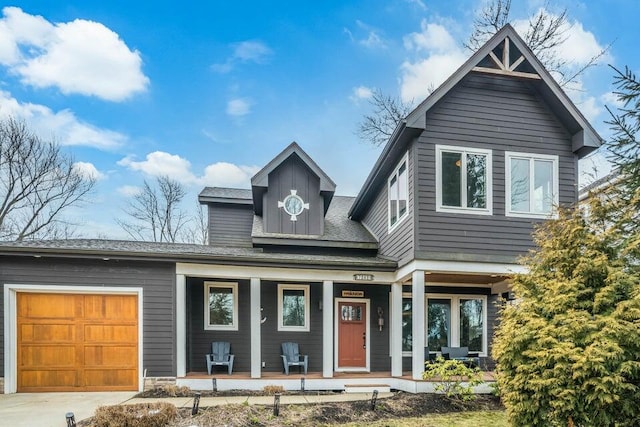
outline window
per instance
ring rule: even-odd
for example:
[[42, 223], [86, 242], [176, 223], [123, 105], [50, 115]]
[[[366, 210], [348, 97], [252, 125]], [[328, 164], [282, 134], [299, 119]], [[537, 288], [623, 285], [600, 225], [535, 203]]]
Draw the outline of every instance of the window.
[[278, 284], [278, 331], [309, 331], [309, 285], [292, 285]]
[[469, 351], [476, 352], [486, 355], [486, 339], [487, 335], [486, 326], [486, 296], [449, 296], [434, 294], [427, 297], [427, 325], [426, 336], [427, 346], [431, 352], [440, 351], [442, 346], [468, 347]]
[[407, 217], [408, 213], [408, 164], [407, 155], [404, 158], [393, 172], [388, 181], [388, 206], [389, 230], [393, 229], [400, 222]]
[[436, 197], [437, 203], [436, 210], [442, 212], [472, 213], [488, 215], [492, 214], [492, 189], [491, 182], [492, 170], [491, 151], [482, 149], [444, 146], [436, 145]]
[[511, 216], [533, 217], [546, 218], [553, 214], [554, 206], [558, 206], [558, 156], [505, 152], [506, 166], [506, 202], [507, 206], [506, 215]]
[[405, 353], [412, 352], [412, 298], [403, 296], [402, 303], [402, 351]]
[[204, 304], [205, 322], [204, 329], [209, 330], [238, 330], [238, 283], [216, 282], [204, 282]]

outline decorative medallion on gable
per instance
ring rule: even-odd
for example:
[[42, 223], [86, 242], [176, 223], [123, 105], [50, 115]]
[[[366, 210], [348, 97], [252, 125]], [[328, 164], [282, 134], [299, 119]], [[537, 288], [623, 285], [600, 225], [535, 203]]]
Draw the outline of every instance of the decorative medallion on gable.
[[488, 55], [483, 58], [472, 70], [478, 72], [523, 78], [539, 80], [541, 79], [540, 75], [536, 73], [533, 67], [516, 46], [511, 43], [509, 37], [505, 37], [502, 42], [498, 43], [494, 49], [490, 51]]
[[309, 203], [305, 203], [301, 197], [297, 195], [297, 190], [290, 190], [290, 194], [285, 197], [283, 201], [278, 201], [277, 204], [278, 208], [283, 208], [286, 213], [290, 216], [291, 221], [297, 221], [297, 216], [303, 213], [305, 209], [309, 210]]

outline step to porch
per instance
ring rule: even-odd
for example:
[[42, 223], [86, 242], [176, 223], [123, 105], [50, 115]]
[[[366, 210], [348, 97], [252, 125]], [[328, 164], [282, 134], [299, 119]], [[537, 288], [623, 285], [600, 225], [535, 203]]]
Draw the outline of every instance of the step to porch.
[[375, 389], [380, 393], [386, 393], [390, 392], [390, 385], [386, 384], [344, 384], [344, 393], [372, 393]]

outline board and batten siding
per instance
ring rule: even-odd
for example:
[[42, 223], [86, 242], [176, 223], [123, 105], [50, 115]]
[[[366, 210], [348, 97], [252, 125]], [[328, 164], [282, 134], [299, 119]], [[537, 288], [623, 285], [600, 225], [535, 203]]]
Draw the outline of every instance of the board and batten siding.
[[[408, 149], [408, 195], [407, 218], [403, 219], [393, 230], [389, 231], [388, 192], [388, 177], [380, 187], [373, 203], [364, 217], [361, 222], [376, 238], [379, 243], [379, 254], [399, 261], [412, 256], [414, 240], [414, 157], [414, 144], [411, 144]], [[393, 170], [403, 160], [397, 159]]]
[[[148, 377], [175, 376], [176, 372], [175, 285], [175, 264], [163, 262], [130, 261], [47, 258], [18, 257], [3, 257], [0, 263], [0, 282], [4, 288], [4, 284], [82, 286], [101, 287], [139, 287], [143, 289], [143, 366], [139, 367], [141, 372], [146, 368]], [[4, 313], [0, 318], [0, 336], [2, 340], [1, 346], [4, 347]], [[4, 352], [0, 352], [0, 376], [4, 376]], [[0, 295], [0, 307], [4, 307], [4, 290]]]
[[216, 246], [248, 247], [252, 246], [251, 234], [254, 214], [252, 205], [208, 203], [209, 227], [209, 245]]
[[[562, 206], [577, 201], [577, 158], [571, 150], [571, 136], [548, 107], [524, 81], [508, 78], [472, 74], [466, 77], [427, 113], [426, 128], [419, 138], [415, 147], [417, 169], [416, 180], [417, 207], [416, 258], [429, 259], [433, 257], [440, 259], [498, 262], [513, 262], [517, 256], [524, 254], [533, 246], [531, 235], [534, 225], [542, 220], [505, 216], [505, 151], [552, 155], [559, 157], [559, 200]], [[435, 188], [436, 170], [435, 145], [481, 148], [492, 150], [493, 178], [493, 216], [436, 212], [436, 193]]]
[[[270, 233], [280, 233], [302, 235], [322, 235], [324, 231], [324, 203], [323, 198], [320, 194], [320, 179], [296, 154], [292, 155], [269, 174], [269, 185], [268, 190], [263, 197], [263, 212], [265, 232]], [[278, 208], [278, 202], [282, 202], [290, 194], [292, 190], [296, 190], [297, 194], [304, 202], [309, 204], [309, 208], [304, 210], [293, 222], [291, 216], [285, 212], [283, 208]]]

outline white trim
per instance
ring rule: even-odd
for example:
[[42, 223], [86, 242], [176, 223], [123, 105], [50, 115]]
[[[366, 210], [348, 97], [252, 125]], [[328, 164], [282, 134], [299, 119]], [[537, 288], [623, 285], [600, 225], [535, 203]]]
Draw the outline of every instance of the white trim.
[[426, 313], [425, 306], [426, 301], [425, 294], [425, 278], [424, 271], [418, 270], [413, 272], [412, 277], [412, 378], [416, 380], [420, 380], [424, 371], [425, 357], [424, 359], [425, 336]]
[[425, 348], [428, 344], [428, 299], [448, 299], [452, 302], [450, 306], [451, 310], [449, 346], [460, 346], [460, 318], [459, 314], [460, 306], [460, 300], [482, 299], [483, 303], [482, 307], [483, 313], [483, 332], [482, 349], [479, 353], [479, 357], [487, 357], [488, 353], [488, 328], [487, 295], [469, 294], [455, 294], [433, 293], [429, 293], [425, 295], [425, 311], [424, 336]]
[[76, 294], [93, 294], [136, 295], [138, 303], [138, 390], [143, 391], [144, 382], [143, 374], [144, 370], [143, 361], [143, 289], [139, 287], [120, 287], [47, 285], [4, 284], [4, 347], [5, 351], [4, 378], [4, 393], [8, 394], [17, 392], [17, 319], [16, 294], [20, 292], [57, 294], [61, 293]]
[[[278, 284], [277, 292], [278, 302], [277, 300], [278, 331], [299, 332], [310, 332], [310, 285], [306, 284]], [[283, 324], [283, 298], [285, 290], [302, 290], [303, 292], [305, 302], [304, 325], [300, 326], [289, 326]]]
[[261, 283], [260, 278], [251, 277], [250, 282], [250, 338], [251, 342], [250, 355], [251, 378], [261, 378], [261, 362], [262, 364], [261, 355]]
[[[209, 330], [238, 331], [238, 282], [232, 282], [204, 281], [204, 288], [204, 330]], [[232, 290], [233, 305], [232, 322], [230, 325], [212, 325], [210, 322], [210, 315], [209, 298], [210, 288], [224, 288]]]
[[191, 277], [200, 277], [207, 278], [214, 277], [222, 279], [240, 280], [249, 277], [259, 277], [264, 281], [314, 282], [321, 282], [329, 279], [335, 283], [362, 283], [354, 279], [354, 275], [359, 273], [374, 274], [374, 280], [366, 284], [388, 284], [394, 281], [395, 272], [384, 272], [354, 269], [344, 270], [302, 269], [292, 268], [239, 266], [206, 264], [176, 263], [176, 274], [182, 274]]
[[391, 341], [390, 345], [391, 355], [391, 376], [396, 377], [402, 376], [402, 363], [403, 359], [402, 344], [402, 291], [402, 283], [398, 282], [391, 283], [391, 296], [390, 300], [391, 304], [390, 316], [390, 337]]
[[[484, 215], [493, 215], [493, 191], [492, 150], [469, 147], [465, 147], [441, 145], [435, 145], [436, 161], [436, 211], [440, 212]], [[467, 178], [466, 174], [461, 174], [461, 207], [445, 206], [442, 203], [442, 161], [441, 156], [443, 152], [457, 153], [461, 154], [461, 161], [466, 165], [465, 159], [468, 154], [477, 154], [486, 156], [486, 208], [471, 208], [466, 206], [466, 182]]]
[[186, 376], [186, 310], [186, 276], [178, 274], [176, 277], [176, 339], [176, 376], [181, 377]]
[[[400, 225], [409, 215], [410, 206], [409, 205], [409, 168], [408, 153], [407, 151], [388, 178], [387, 183], [387, 215], [388, 235]], [[389, 189], [390, 183], [393, 178], [398, 177], [398, 173], [404, 162], [405, 165], [406, 193], [406, 211], [401, 217], [399, 214], [399, 198], [397, 207], [398, 211], [398, 216], [394, 224], [390, 223], [391, 219], [390, 198], [391, 197]], [[397, 178], [398, 187], [399, 189], [399, 179]]]
[[516, 264], [490, 263], [478, 262], [444, 261], [415, 260], [398, 269], [395, 273], [395, 279], [391, 281], [398, 281], [403, 282], [409, 279], [414, 271], [419, 270], [434, 272], [449, 273], [486, 274], [507, 275], [519, 273], [527, 274], [529, 268]]
[[[505, 216], [511, 217], [532, 218], [546, 219], [558, 217], [557, 208], [559, 205], [559, 157], [556, 155], [550, 155], [505, 151]], [[533, 204], [534, 166], [535, 160], [551, 161], [553, 170], [552, 183], [552, 191], [553, 201], [550, 213], [541, 213], [517, 211], [511, 211], [511, 204], [512, 199], [511, 188], [511, 161], [514, 157], [529, 161], [529, 191], [530, 203]]]
[[332, 326], [334, 321], [333, 314], [333, 281], [323, 281], [323, 292], [322, 296], [323, 312], [323, 339], [322, 343], [323, 347], [323, 378], [329, 378], [333, 377], [333, 330]]
[[[371, 321], [370, 314], [370, 300], [367, 298], [335, 298], [334, 303], [334, 334], [335, 336], [334, 345], [335, 372], [370, 372], [370, 325]], [[346, 302], [365, 303], [365, 312], [366, 317], [365, 321], [366, 329], [366, 366], [362, 368], [356, 367], [340, 367], [339, 364], [339, 321], [336, 317], [340, 315], [339, 308], [339, 302]]]

